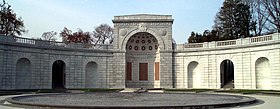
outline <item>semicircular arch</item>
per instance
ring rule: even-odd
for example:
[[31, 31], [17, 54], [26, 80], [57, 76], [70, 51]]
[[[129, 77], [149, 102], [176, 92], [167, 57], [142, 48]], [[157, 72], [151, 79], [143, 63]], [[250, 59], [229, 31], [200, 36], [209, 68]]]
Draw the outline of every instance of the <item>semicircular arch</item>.
[[135, 34], [137, 33], [144, 32], [148, 33], [152, 35], [157, 39], [159, 46], [160, 50], [164, 50], [165, 48], [165, 44], [162, 38], [162, 37], [159, 36], [154, 30], [150, 29], [148, 29], [145, 31], [138, 29], [136, 29], [131, 31], [125, 36], [123, 37], [126, 37], [122, 40], [121, 47], [122, 50], [126, 50], [126, 46], [128, 41], [130, 38], [131, 37]]

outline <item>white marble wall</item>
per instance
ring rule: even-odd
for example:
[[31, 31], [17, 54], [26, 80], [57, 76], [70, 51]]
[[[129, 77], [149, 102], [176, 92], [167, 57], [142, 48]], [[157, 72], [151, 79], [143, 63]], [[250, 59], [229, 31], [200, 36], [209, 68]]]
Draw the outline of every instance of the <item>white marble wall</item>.
[[[236, 89], [257, 89], [257, 82], [263, 84], [258, 89], [275, 89], [279, 90], [280, 82], [279, 84], [280, 72], [280, 66], [279, 49], [280, 41], [279, 39], [280, 35], [276, 33], [271, 35], [256, 37], [260, 39], [256, 42], [254, 38], [239, 39], [235, 40], [237, 44], [229, 45], [217, 46], [218, 42], [200, 43], [204, 46], [189, 46], [192, 45], [200, 45], [198, 44], [178, 45], [174, 55], [175, 61], [173, 66], [174, 66], [175, 84], [174, 86], [177, 88], [191, 88], [187, 85], [193, 81], [188, 81], [188, 67], [189, 63], [193, 62], [197, 62], [199, 66], [200, 80], [201, 78], [200, 88], [220, 88], [220, 66], [222, 61], [227, 59], [232, 61], [234, 65], [234, 84]], [[266, 58], [267, 62], [257, 65], [256, 61], [261, 58]], [[262, 75], [264, 76], [258, 78], [266, 78], [263, 80], [258, 79], [257, 76], [261, 76]], [[270, 84], [271, 86], [264, 87], [265, 84]], [[269, 38], [262, 38], [264, 37], [271, 37]], [[257, 73], [261, 71], [261, 74]], [[268, 39], [270, 40], [263, 40]]]
[[[133, 60], [136, 64], [132, 64], [136, 68], [140, 62], [148, 63], [153, 65], [155, 61], [160, 63], [160, 81], [154, 81], [154, 74], [150, 73], [148, 83], [143, 84], [139, 81], [129, 81], [140, 87], [181, 88], [205, 88], [218, 89], [221, 87], [220, 72], [220, 66], [223, 60], [229, 60], [233, 62], [234, 66], [234, 88], [239, 89], [267, 89], [280, 90], [280, 33], [263, 36], [226, 41], [211, 42], [194, 44], [178, 44], [174, 50], [172, 48], [172, 26], [173, 20], [170, 15], [128, 15], [126, 16], [116, 16], [113, 21], [114, 25], [114, 32], [115, 40], [112, 48], [106, 46], [102, 49], [97, 49], [93, 47], [85, 48], [80, 44], [66, 44], [57, 42], [56, 43], [23, 38], [0, 36], [0, 90], [21, 89], [52, 89], [52, 65], [57, 60], [62, 60], [65, 64], [66, 84], [66, 88], [72, 89], [79, 88], [125, 88], [126, 82], [125, 77], [126, 61], [133, 58], [126, 57], [138, 57]], [[126, 49], [127, 41], [135, 34], [141, 32], [151, 33], [158, 42], [159, 51], [152, 55], [146, 54], [136, 55], [127, 53]], [[17, 69], [25, 69], [25, 67], [16, 67], [18, 60], [23, 58], [30, 60], [31, 70], [24, 70], [25, 77], [20, 79], [21, 73], [19, 76]], [[92, 68], [86, 69], [86, 65], [90, 62], [94, 62], [97, 66], [97, 71], [93, 65]], [[21, 79], [30, 79], [30, 81], [23, 81], [25, 86], [23, 87], [18, 86]], [[86, 70], [94, 70], [92, 75], [86, 75]], [[148, 66], [149, 71], [154, 73], [154, 66]], [[133, 73], [133, 79], [138, 80], [138, 75]], [[132, 72], [138, 72], [137, 68]], [[153, 86], [148, 85], [153, 82]], [[89, 80], [91, 78], [94, 80]]]

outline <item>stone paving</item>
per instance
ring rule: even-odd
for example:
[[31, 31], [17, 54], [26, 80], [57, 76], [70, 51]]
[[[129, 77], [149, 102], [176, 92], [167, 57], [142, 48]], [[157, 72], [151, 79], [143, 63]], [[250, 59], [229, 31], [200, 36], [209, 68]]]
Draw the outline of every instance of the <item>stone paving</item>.
[[[243, 106], [234, 107], [218, 108], [221, 109], [279, 109], [280, 105], [280, 96], [261, 95], [243, 95], [241, 96], [245, 96], [256, 97], [254, 98], [259, 99], [262, 101], [260, 102], [255, 104]], [[25, 108], [14, 107], [10, 107], [10, 105], [0, 105], [0, 109], [23, 109]], [[5, 100], [6, 98], [18, 96], [20, 95], [10, 95], [8, 96], [0, 96], [0, 101]], [[236, 95], [240, 95], [241, 94], [234, 94]], [[31, 108], [27, 108], [25, 109], [29, 109]], [[227, 94], [229, 93], [224, 93]]]
[[160, 107], [166, 107], [170, 108], [177, 107], [199, 107], [208, 108], [224, 106], [228, 106], [237, 105], [241, 104], [245, 102], [251, 102], [255, 100], [254, 98], [241, 96], [228, 95], [206, 94], [202, 94], [180, 93], [84, 93], [80, 94], [49, 94], [29, 96], [23, 96], [15, 97], [7, 101], [15, 103], [44, 106], [53, 107], [51, 106], [58, 107], [73, 107], [79, 108], [90, 107], [90, 108], [94, 107], [98, 107], [115, 108], [115, 107], [122, 108], [137, 108]]

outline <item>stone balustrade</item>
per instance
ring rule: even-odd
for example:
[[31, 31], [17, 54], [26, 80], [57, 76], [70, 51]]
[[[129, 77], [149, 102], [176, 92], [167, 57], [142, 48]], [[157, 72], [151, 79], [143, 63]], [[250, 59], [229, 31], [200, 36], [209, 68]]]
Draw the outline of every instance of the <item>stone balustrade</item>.
[[35, 39], [26, 38], [14, 36], [10, 36], [0, 35], [0, 43], [11, 44], [24, 44], [39, 47], [60, 47], [71, 48], [75, 48], [80, 49], [78, 48], [89, 49], [97, 49], [106, 50], [114, 48], [111, 46], [113, 45], [98, 45], [94, 46], [93, 44], [74, 43], [68, 43], [52, 41], [43, 40]]
[[[238, 46], [245, 46], [252, 45], [265, 42], [267, 43], [276, 41], [280, 41], [280, 33], [275, 33], [273, 34], [255, 37], [247, 38], [242, 38], [234, 40], [218, 41], [207, 42], [201, 43], [195, 43], [179, 44], [176, 46], [176, 50], [196, 49], [211, 48], [216, 48]], [[72, 43], [66, 43], [62, 42], [50, 41], [34, 39], [20, 37], [12, 36], [8, 36], [0, 35], [0, 43], [7, 43], [11, 44], [16, 43], [20, 43], [28, 45], [32, 45], [42, 47], [57, 47], [74, 48], [93, 49], [102, 49], [104, 50], [111, 49], [114, 48], [110, 45], [99, 45], [95, 46], [92, 44]]]
[[242, 38], [234, 40], [218, 41], [207, 42], [201, 43], [194, 43], [178, 44], [176, 48], [176, 50], [180, 50], [195, 49], [215, 48], [232, 47], [237, 46], [235, 47], [246, 46], [254, 45], [260, 43], [272, 43], [276, 41], [279, 41], [280, 43], [280, 33], [275, 33], [273, 34], [272, 34], [261, 36], [246, 38]]

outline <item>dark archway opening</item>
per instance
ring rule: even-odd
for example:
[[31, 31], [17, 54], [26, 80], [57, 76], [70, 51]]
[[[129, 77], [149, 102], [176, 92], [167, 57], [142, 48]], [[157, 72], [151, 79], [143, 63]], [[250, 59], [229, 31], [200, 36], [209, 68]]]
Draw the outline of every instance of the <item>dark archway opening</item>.
[[221, 88], [234, 88], [234, 65], [232, 61], [228, 60], [224, 60], [224, 62], [223, 60], [220, 66], [221, 80]]
[[54, 62], [52, 68], [52, 88], [55, 89], [64, 89], [65, 87], [65, 63], [63, 61], [59, 60], [58, 60]]

